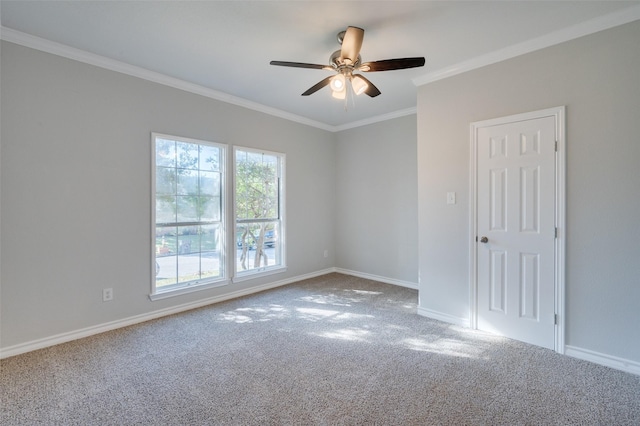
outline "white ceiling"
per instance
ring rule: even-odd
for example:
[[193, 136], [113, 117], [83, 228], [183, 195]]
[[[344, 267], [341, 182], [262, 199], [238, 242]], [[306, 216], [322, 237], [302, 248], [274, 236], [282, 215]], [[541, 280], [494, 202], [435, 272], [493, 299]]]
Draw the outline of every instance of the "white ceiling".
[[[639, 2], [597, 1], [220, 1], [2, 1], [0, 5], [4, 39], [12, 40], [6, 33], [32, 35], [124, 63], [190, 83], [243, 104], [322, 127], [337, 129], [413, 111], [416, 105], [416, 84], [464, 70], [474, 63], [488, 63], [511, 55], [575, 36], [585, 29], [615, 25], [626, 14], [638, 19]], [[417, 56], [426, 56], [426, 67], [365, 74], [383, 93], [374, 99], [361, 95], [345, 110], [344, 102], [332, 98], [329, 89], [325, 88], [308, 97], [299, 96], [302, 92], [329, 75], [330, 71], [269, 66], [269, 61], [276, 60], [328, 64], [329, 54], [340, 48], [335, 35], [350, 25], [365, 28], [365, 35], [361, 54], [364, 61]]]

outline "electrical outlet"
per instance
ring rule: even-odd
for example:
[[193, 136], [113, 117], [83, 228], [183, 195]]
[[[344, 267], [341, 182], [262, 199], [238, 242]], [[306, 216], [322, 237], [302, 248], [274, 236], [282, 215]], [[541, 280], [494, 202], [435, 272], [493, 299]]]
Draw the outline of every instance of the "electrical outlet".
[[111, 288], [104, 288], [103, 291], [103, 302], [110, 301], [114, 300], [113, 299], [113, 289]]

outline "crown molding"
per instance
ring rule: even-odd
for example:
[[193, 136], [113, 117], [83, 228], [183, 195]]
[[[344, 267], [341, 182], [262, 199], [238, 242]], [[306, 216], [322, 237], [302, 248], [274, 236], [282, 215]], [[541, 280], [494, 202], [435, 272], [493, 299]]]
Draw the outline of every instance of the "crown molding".
[[173, 77], [82, 50], [5, 27], [0, 27], [0, 39], [13, 43], [109, 70], [139, 78], [241, 107], [260, 112], [301, 124], [331, 132], [337, 132], [399, 117], [416, 113], [416, 108], [398, 111], [338, 126], [334, 126], [264, 105]]
[[20, 45], [73, 60], [146, 80], [227, 103], [242, 107], [331, 132], [336, 132], [335, 127], [327, 124], [251, 101], [173, 77], [92, 53], [5, 27], [0, 27], [0, 39]]
[[[5, 27], [0, 27], [0, 39], [34, 49], [146, 80], [234, 105], [331, 132], [338, 132], [416, 113], [415, 107], [373, 117], [337, 126], [327, 124], [219, 91], [119, 61]], [[527, 41], [517, 44], [423, 75], [412, 80], [417, 87], [423, 85], [548, 47], [614, 27], [635, 21], [640, 19], [640, 4], [609, 14]]]
[[139, 78], [241, 107], [260, 112], [301, 124], [331, 132], [337, 132], [399, 117], [416, 113], [416, 108], [402, 110], [338, 126], [331, 125], [267, 106], [206, 87], [153, 71], [62, 44], [5, 27], [0, 27], [0, 39], [30, 48], [70, 59], [109, 70]]
[[334, 126], [334, 132], [338, 132], [380, 122], [405, 116], [415, 114], [417, 113], [417, 107], [410, 108], [396, 111], [386, 114], [380, 115], [357, 121], [338, 126]]
[[580, 23], [554, 32], [483, 55], [429, 73], [411, 80], [416, 86], [420, 86], [499, 62], [578, 38], [628, 23], [640, 20], [640, 5], [627, 8]]

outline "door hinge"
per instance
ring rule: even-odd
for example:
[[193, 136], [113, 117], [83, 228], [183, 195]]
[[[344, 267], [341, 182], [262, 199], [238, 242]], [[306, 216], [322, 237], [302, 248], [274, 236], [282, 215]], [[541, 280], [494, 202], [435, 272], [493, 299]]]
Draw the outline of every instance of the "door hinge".
[[558, 325], [558, 315], [556, 314], [554, 314], [554, 325]]
[[555, 144], [555, 148], [554, 148], [557, 153], [558, 149], [558, 142], [556, 139]]
[[558, 236], [558, 229], [559, 228], [555, 227], [554, 232], [554, 238], [556, 238], [557, 240]]

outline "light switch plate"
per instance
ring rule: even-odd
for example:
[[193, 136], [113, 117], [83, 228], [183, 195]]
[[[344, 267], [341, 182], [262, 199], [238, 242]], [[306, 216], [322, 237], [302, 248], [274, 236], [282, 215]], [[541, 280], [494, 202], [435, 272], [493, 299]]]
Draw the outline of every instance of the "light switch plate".
[[447, 192], [447, 204], [456, 204], [456, 193], [454, 192]]

